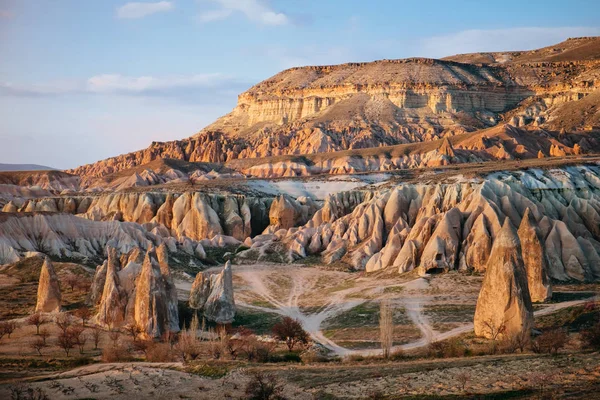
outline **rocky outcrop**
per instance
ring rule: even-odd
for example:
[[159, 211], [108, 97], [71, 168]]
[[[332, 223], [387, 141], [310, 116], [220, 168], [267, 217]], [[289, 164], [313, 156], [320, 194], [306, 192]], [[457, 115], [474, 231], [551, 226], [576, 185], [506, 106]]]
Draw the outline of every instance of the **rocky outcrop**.
[[38, 312], [59, 312], [61, 309], [61, 292], [58, 278], [52, 263], [48, 257], [46, 257], [43, 263], [40, 274], [37, 295], [37, 299], [35, 311]]
[[101, 297], [94, 303], [96, 296], [92, 290], [89, 300], [92, 305], [98, 303], [98, 312], [94, 319], [96, 323], [111, 328], [117, 328], [127, 325], [135, 325], [141, 328], [144, 336], [150, 338], [159, 337], [167, 332], [179, 332], [179, 326], [176, 289], [171, 276], [166, 246], [162, 245], [157, 249], [152, 247], [145, 253], [136, 248], [128, 254], [119, 257], [117, 250], [113, 248], [108, 248], [108, 259], [96, 272], [93, 283], [92, 288], [98, 287], [104, 281]]
[[[525, 245], [534, 254], [538, 244], [545, 259], [537, 260], [526, 258], [526, 265], [531, 266], [531, 271], [547, 268], [549, 276], [554, 279], [592, 281], [597, 279], [600, 248], [600, 233], [598, 227], [600, 204], [600, 168], [595, 166], [546, 170], [534, 170], [498, 173], [469, 182], [446, 184], [403, 184], [388, 190], [344, 192], [329, 196], [323, 207], [303, 226], [261, 235], [246, 240], [245, 244], [251, 249], [237, 253], [240, 260], [268, 260], [274, 254], [280, 254], [282, 260], [291, 262], [308, 255], [320, 254], [326, 263], [341, 261], [358, 270], [374, 271], [391, 268], [402, 273], [418, 268], [421, 273], [454, 270], [472, 270], [484, 272], [489, 261], [489, 255], [501, 227], [501, 222], [508, 218], [514, 226], [521, 226]], [[545, 286], [541, 273], [534, 279]], [[538, 232], [534, 237], [529, 229], [534, 225]]]
[[521, 253], [520, 241], [508, 217], [494, 242], [487, 266], [484, 279], [477, 303], [474, 320], [475, 335], [495, 339], [498, 332], [503, 336], [512, 337], [523, 332], [529, 332], [533, 325], [533, 311], [528, 286], [528, 281]]
[[547, 265], [545, 256], [536, 223], [531, 216], [531, 212], [528, 208], [523, 216], [518, 231], [518, 235], [521, 243], [522, 255], [527, 276], [528, 286], [532, 302], [543, 302], [550, 299], [552, 295], [551, 283], [547, 273]]
[[204, 316], [209, 320], [222, 324], [232, 323], [235, 313], [235, 304], [233, 290], [233, 280], [231, 263], [228, 261], [220, 274], [210, 274], [203, 272], [198, 273], [192, 286], [190, 293], [189, 303], [192, 308], [202, 311]]

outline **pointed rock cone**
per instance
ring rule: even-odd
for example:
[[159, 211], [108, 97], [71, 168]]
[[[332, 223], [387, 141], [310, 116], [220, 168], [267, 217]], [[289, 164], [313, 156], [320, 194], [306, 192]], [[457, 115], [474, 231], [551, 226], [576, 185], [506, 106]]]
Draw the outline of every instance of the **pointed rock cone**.
[[86, 304], [90, 306], [94, 306], [98, 304], [101, 300], [106, 279], [107, 271], [108, 261], [104, 261], [103, 265], [97, 266], [87, 299], [86, 300]]
[[474, 320], [475, 335], [493, 339], [496, 331], [501, 331], [503, 336], [511, 337], [522, 332], [528, 332], [533, 326], [533, 314], [531, 300], [527, 283], [527, 277], [522, 259], [519, 239], [507, 217], [503, 226], [494, 241], [489, 259], [486, 267], [486, 271], [482, 287], [478, 298]]
[[142, 269], [136, 283], [136, 288], [134, 310], [134, 316], [135, 322], [142, 330], [145, 337], [151, 338], [160, 337], [167, 330], [169, 326], [167, 306], [167, 296], [164, 286], [160, 267], [156, 255], [156, 249], [152, 248], [148, 250], [143, 263]]
[[189, 302], [190, 307], [194, 309], [199, 310], [203, 309], [206, 302], [210, 294], [210, 274], [202, 272], [198, 272], [192, 285], [190, 293]]
[[527, 276], [528, 286], [532, 302], [543, 302], [551, 298], [552, 294], [551, 283], [547, 273], [548, 269], [542, 245], [540, 240], [538, 230], [531, 219], [530, 210], [528, 207], [524, 214], [518, 231], [518, 235], [521, 243], [522, 256]]
[[167, 246], [163, 243], [156, 250], [158, 261], [164, 282], [166, 297], [167, 319], [169, 324], [168, 329], [172, 332], [178, 332], [179, 330], [178, 301], [176, 288], [171, 275], [169, 265]]
[[58, 279], [52, 263], [48, 257], [46, 257], [41, 269], [37, 295], [36, 312], [59, 312], [61, 309], [61, 293]]
[[95, 319], [97, 323], [111, 328], [121, 326], [125, 318], [125, 312], [127, 305], [127, 299], [120, 285], [119, 274], [120, 266], [118, 254], [116, 248], [108, 247], [108, 254], [105, 281], [98, 309], [98, 313]]
[[235, 314], [235, 305], [233, 292], [232, 273], [231, 262], [228, 261], [220, 274], [211, 276], [211, 291], [204, 308], [204, 314], [207, 319], [224, 324], [233, 322]]
[[442, 143], [438, 149], [439, 154], [445, 155], [449, 157], [455, 157], [455, 153], [453, 147], [451, 143], [447, 137], [444, 137]]

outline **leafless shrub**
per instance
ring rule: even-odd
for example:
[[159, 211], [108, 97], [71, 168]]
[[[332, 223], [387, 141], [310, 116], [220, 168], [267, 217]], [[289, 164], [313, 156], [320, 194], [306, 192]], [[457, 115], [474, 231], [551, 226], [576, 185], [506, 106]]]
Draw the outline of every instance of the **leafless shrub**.
[[102, 354], [102, 362], [121, 362], [126, 361], [130, 359], [129, 347], [123, 344], [119, 343], [114, 346], [109, 346], [104, 348]]
[[587, 329], [581, 332], [582, 347], [596, 350], [600, 350], [600, 322], [595, 324], [589, 329]]
[[11, 395], [11, 400], [49, 400], [49, 398], [42, 389], [38, 388], [32, 388], [29, 386], [20, 383], [10, 387]]
[[565, 330], [559, 328], [546, 331], [532, 341], [531, 346], [533, 351], [537, 353], [544, 353], [557, 354], [560, 350], [564, 348], [568, 342], [568, 335]]
[[198, 358], [202, 353], [201, 342], [197, 337], [195, 331], [183, 330], [180, 334], [177, 343], [173, 347], [174, 351], [179, 355], [184, 362], [192, 361]]
[[506, 332], [506, 327], [505, 323], [498, 324], [491, 319], [489, 319], [483, 322], [484, 328], [487, 332], [489, 337], [492, 342], [492, 352], [493, 354], [497, 353], [498, 347], [498, 338]]
[[380, 340], [384, 358], [388, 359], [390, 356], [393, 343], [393, 328], [394, 330], [392, 308], [389, 300], [383, 300], [380, 304], [380, 319], [379, 323], [380, 331]]
[[254, 372], [245, 389], [246, 399], [251, 400], [281, 400], [285, 399], [282, 394], [283, 392], [283, 386], [279, 383], [274, 375], [261, 372]]
[[170, 345], [165, 343], [152, 343], [148, 348], [146, 352], [146, 360], [152, 362], [170, 362], [174, 360], [173, 350], [172, 352]]
[[461, 386], [461, 390], [464, 391], [465, 391], [466, 387], [467, 384], [471, 377], [471, 376], [468, 372], [464, 371], [455, 376]]

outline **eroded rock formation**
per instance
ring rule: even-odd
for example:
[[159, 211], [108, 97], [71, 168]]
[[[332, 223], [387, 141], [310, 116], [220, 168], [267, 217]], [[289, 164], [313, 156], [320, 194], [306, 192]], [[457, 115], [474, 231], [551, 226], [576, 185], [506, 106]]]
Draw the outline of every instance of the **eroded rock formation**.
[[[166, 246], [163, 245], [156, 250], [153, 246], [145, 253], [136, 248], [128, 254], [119, 257], [117, 249], [108, 247], [108, 259], [103, 265], [98, 267], [93, 282], [89, 300], [92, 305], [98, 303], [98, 313], [94, 318], [97, 323], [112, 328], [117, 328], [127, 325], [135, 325], [141, 328], [143, 336], [151, 338], [159, 337], [167, 332], [178, 332], [179, 328], [176, 290], [173, 283], [168, 262]], [[102, 295], [98, 298], [95, 288], [99, 287], [104, 280]]]
[[511, 337], [525, 332], [529, 333], [533, 325], [533, 311], [529, 292], [527, 275], [523, 262], [520, 241], [509, 219], [506, 218], [503, 227], [497, 234], [487, 265], [484, 279], [477, 303], [474, 320], [475, 335], [493, 339], [504, 336]]
[[231, 323], [235, 315], [235, 304], [233, 290], [233, 279], [231, 263], [228, 261], [220, 274], [211, 274], [204, 272], [198, 273], [195, 279], [190, 292], [189, 304], [193, 309], [201, 310], [204, 316], [209, 320], [222, 324]]
[[[373, 192], [345, 192], [330, 196], [321, 208], [305, 226], [257, 236], [245, 242], [251, 248], [238, 254], [241, 259], [267, 259], [273, 253], [284, 253], [284, 259], [292, 261], [310, 254], [320, 254], [327, 263], [340, 260], [359, 270], [373, 271], [391, 268], [403, 273], [419, 267], [421, 273], [456, 269], [484, 271], [489, 261], [488, 255], [501, 228], [501, 222], [507, 217], [515, 227], [524, 224], [522, 232], [527, 249], [535, 253], [537, 235], [544, 259], [538, 267], [532, 266], [532, 271], [546, 266], [551, 278], [564, 281], [571, 280], [588, 281], [597, 280], [600, 238], [597, 222], [600, 209], [600, 167], [587, 167], [571, 167], [547, 171], [537, 170], [497, 173], [475, 182], [421, 185], [404, 184], [392, 189]], [[539, 233], [531, 237], [530, 225], [535, 226]], [[542, 286], [546, 286], [540, 273], [536, 279]], [[522, 222], [524, 215], [531, 222]]]
[[522, 255], [527, 276], [528, 286], [532, 302], [543, 302], [551, 298], [552, 292], [550, 280], [547, 274], [547, 264], [541, 241], [539, 237], [539, 232], [536, 221], [531, 216], [531, 212], [528, 208], [523, 216], [518, 231], [518, 235], [521, 243]]
[[37, 299], [35, 311], [38, 312], [59, 312], [61, 309], [61, 292], [58, 277], [55, 271], [52, 263], [48, 257], [46, 257], [43, 263], [40, 274], [37, 295]]

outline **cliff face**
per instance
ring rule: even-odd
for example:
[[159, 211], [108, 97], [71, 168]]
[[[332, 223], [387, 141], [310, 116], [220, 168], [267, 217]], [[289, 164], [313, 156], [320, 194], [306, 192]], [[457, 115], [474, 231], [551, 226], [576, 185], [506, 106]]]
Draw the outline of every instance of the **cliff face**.
[[484, 53], [478, 58], [471, 55], [457, 56], [458, 61], [423, 59], [389, 60], [328, 66], [293, 68], [282, 72], [256, 85], [240, 95], [235, 109], [191, 138], [163, 143], [154, 143], [147, 149], [79, 167], [71, 171], [86, 181], [147, 163], [159, 158], [171, 158], [194, 162], [224, 163], [231, 160], [297, 154], [309, 154], [429, 141], [489, 127], [504, 121], [516, 126], [546, 126], [562, 105], [581, 100], [600, 87], [600, 38], [566, 42], [559, 46], [562, 57], [546, 49], [536, 56], [517, 51], [505, 56]]

